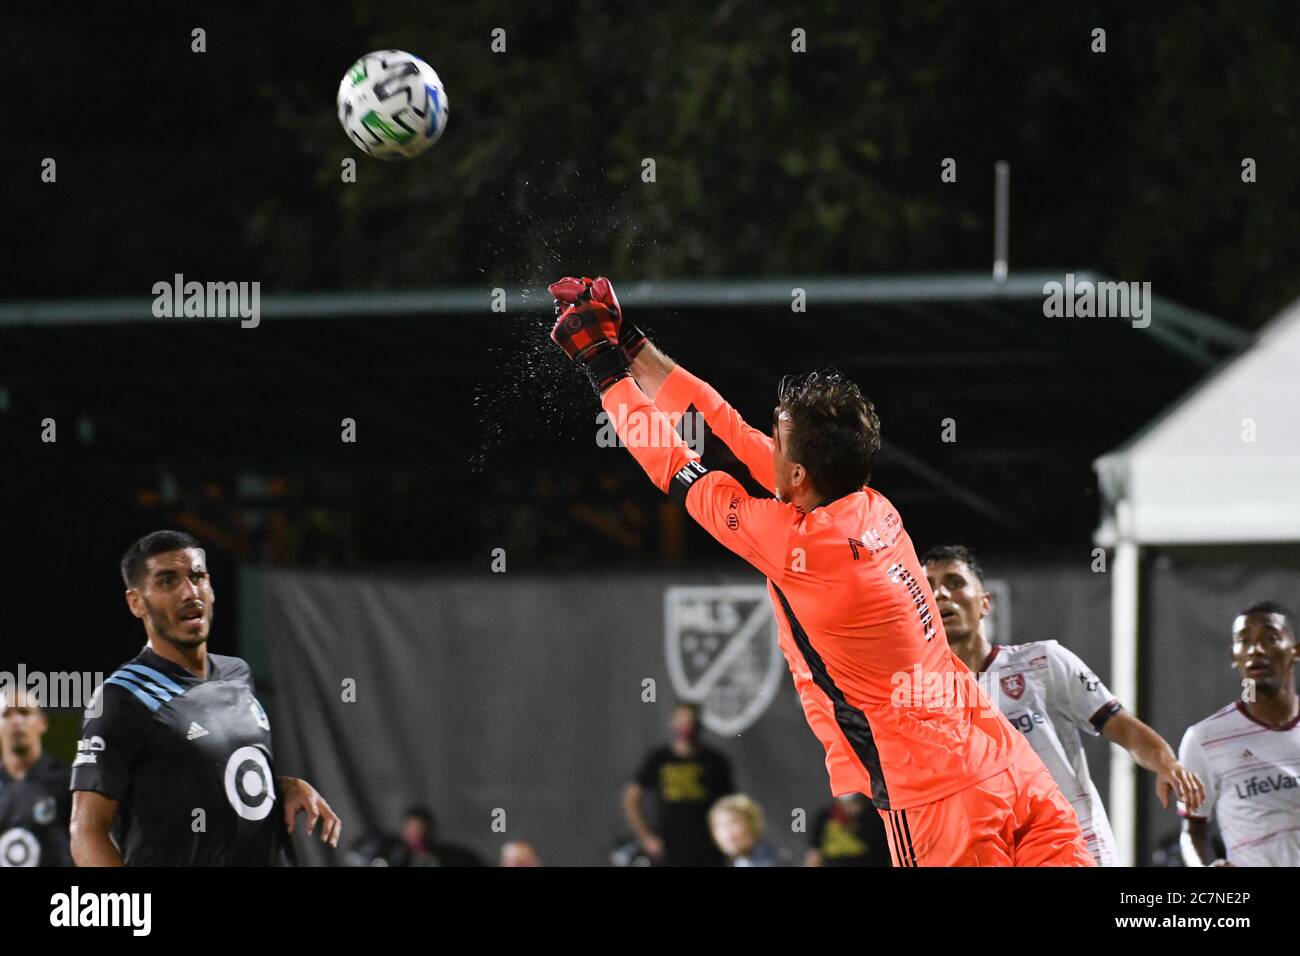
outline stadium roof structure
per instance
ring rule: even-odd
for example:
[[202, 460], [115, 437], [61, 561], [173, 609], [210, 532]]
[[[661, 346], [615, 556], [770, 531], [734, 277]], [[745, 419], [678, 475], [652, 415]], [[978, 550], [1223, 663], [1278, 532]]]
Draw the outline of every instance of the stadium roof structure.
[[1141, 544], [1300, 542], [1300, 299], [1260, 331], [1252, 347], [1229, 362], [1148, 425], [1124, 446], [1097, 459], [1095, 465], [1105, 507], [1097, 543], [1110, 546], [1122, 538]]
[[[356, 518], [374, 531], [372, 558], [399, 561], [409, 556], [386, 551], [408, 537], [379, 530], [405, 512], [410, 520], [469, 521], [474, 510], [423, 512], [446, 495], [483, 496], [485, 478], [500, 478], [517, 504], [534, 500], [516, 460], [564, 460], [565, 477], [627, 468], [584, 435], [596, 406], [547, 340], [552, 304], [540, 276], [535, 285], [505, 289], [504, 313], [492, 311], [492, 288], [262, 295], [260, 326], [246, 329], [234, 318], [155, 318], [150, 297], [0, 304], [0, 440], [23, 456], [33, 416], [78, 422], [76, 468], [97, 478], [110, 498], [159, 480], [159, 461], [181, 485], [214, 482], [251, 487], [247, 474], [302, 473], [312, 477], [304, 506], [354, 508], [359, 474], [371, 489], [397, 486], [412, 497]], [[1091, 463], [1253, 338], [1237, 327], [1155, 295], [1145, 328], [1118, 318], [1048, 318], [1043, 288], [1067, 273], [1036, 271], [996, 281], [986, 274], [620, 282], [622, 305], [671, 353], [711, 382], [743, 413], [759, 423], [769, 419], [778, 380], [786, 373], [833, 365], [860, 382], [880, 410], [886, 443], [872, 481], [899, 506], [919, 547], [955, 538], [994, 550], [1088, 545], [1100, 507]], [[339, 420], [344, 414], [359, 421], [365, 454], [340, 455]], [[6, 480], [35, 482], [54, 463], [44, 459]], [[653, 509], [654, 490], [629, 481], [627, 490]], [[420, 470], [439, 472], [436, 497], [419, 485]], [[1082, 269], [1072, 274], [1076, 284], [1105, 278]], [[474, 456], [487, 462], [478, 470], [461, 467]], [[793, 311], [796, 290], [803, 290], [804, 311]], [[493, 410], [493, 392], [509, 397]], [[591, 542], [608, 553], [597, 529]], [[190, 401], [174, 399], [180, 382]]]

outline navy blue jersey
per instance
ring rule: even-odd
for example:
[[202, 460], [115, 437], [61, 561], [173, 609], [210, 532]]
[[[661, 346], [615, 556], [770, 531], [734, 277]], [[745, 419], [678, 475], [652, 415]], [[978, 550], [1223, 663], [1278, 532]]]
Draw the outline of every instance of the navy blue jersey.
[[94, 791], [120, 802], [114, 837], [127, 865], [281, 865], [289, 862], [282, 801], [273, 769], [270, 724], [255, 696], [250, 669], [241, 658], [207, 654], [208, 678], [203, 680], [147, 648], [104, 681], [86, 715], [72, 771], [71, 790]]
[[69, 766], [44, 753], [28, 770], [22, 779], [12, 778], [0, 763], [0, 866], [72, 866], [69, 844], [70, 794], [68, 788]]

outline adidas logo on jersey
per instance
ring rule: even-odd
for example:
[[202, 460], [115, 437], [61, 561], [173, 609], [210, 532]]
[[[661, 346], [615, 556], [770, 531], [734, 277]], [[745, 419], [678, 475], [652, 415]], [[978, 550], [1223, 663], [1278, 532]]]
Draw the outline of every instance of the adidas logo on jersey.
[[209, 734], [209, 731], [204, 728], [196, 722], [191, 723], [186, 735], [186, 740], [194, 740], [198, 738]]
[[1244, 749], [1241, 755], [1242, 758], [1253, 758], [1255, 754], [1248, 749]]

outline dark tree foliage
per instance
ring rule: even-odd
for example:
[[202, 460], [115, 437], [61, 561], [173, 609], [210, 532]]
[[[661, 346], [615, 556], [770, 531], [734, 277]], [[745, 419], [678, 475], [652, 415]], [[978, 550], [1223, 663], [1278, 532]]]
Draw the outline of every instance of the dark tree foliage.
[[[1294, 7], [1288, 3], [1064, 4], [930, 0], [773, 4], [757, 0], [654, 4], [393, 0], [328, 4], [197, 4], [139, 18], [20, 2], [6, 15], [5, 62], [19, 75], [40, 76], [2, 147], [11, 269], [0, 294], [20, 296], [141, 292], [161, 274], [260, 278], [270, 291], [540, 281], [560, 271], [600, 271], [623, 277], [854, 274], [986, 269], [990, 265], [992, 164], [1005, 157], [1013, 167], [1012, 268], [1093, 268], [1129, 280], [1152, 280], [1157, 293], [1254, 326], [1300, 291], [1292, 260], [1300, 219], [1300, 68]], [[333, 101], [338, 80], [355, 55], [383, 46], [407, 49], [431, 61], [449, 90], [453, 114], [444, 140], [413, 163], [385, 164], [358, 154], [336, 124]], [[61, 162], [58, 189], [37, 186], [39, 161], [48, 154]], [[189, 30], [208, 30], [208, 53], [190, 53]], [[342, 183], [339, 164], [350, 156], [358, 163], [358, 183]], [[957, 160], [958, 182], [940, 182], [945, 157]], [[1241, 182], [1245, 157], [1258, 163], [1258, 182]], [[506, 53], [489, 49], [494, 28], [506, 30]], [[805, 30], [807, 53], [791, 52], [795, 29]], [[1106, 30], [1106, 53], [1092, 52], [1095, 28]], [[656, 182], [641, 180], [645, 159], [654, 159]]]

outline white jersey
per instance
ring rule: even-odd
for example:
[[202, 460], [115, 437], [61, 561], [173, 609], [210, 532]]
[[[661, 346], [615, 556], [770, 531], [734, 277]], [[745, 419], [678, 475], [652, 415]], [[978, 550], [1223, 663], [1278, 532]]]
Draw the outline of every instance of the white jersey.
[[1113, 835], [1101, 798], [1092, 782], [1079, 730], [1097, 735], [1107, 719], [1122, 708], [1116, 699], [1081, 659], [1054, 639], [1015, 645], [995, 645], [980, 673], [979, 680], [987, 694], [1009, 720], [1025, 736], [1075, 810], [1089, 850], [1099, 866], [1117, 866]]
[[1185, 817], [1204, 820], [1213, 812], [1224, 840], [1227, 860], [1237, 866], [1300, 866], [1300, 725], [1300, 718], [1275, 729], [1250, 716], [1240, 700], [1187, 729], [1178, 752], [1181, 764], [1198, 775], [1205, 785], [1206, 803], [1191, 815], [1181, 803], [1178, 812]]

